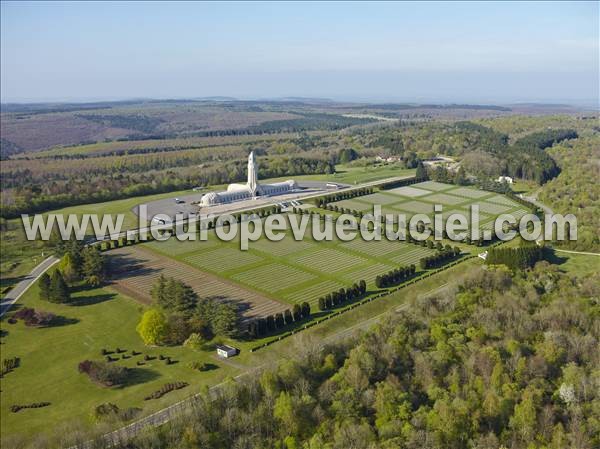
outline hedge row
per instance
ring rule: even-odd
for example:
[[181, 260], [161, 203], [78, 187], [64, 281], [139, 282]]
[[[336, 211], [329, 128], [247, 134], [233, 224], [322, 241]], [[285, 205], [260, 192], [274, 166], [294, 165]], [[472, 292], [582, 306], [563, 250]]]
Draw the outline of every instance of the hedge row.
[[20, 358], [18, 357], [10, 357], [12, 358], [4, 359], [2, 361], [2, 366], [0, 376], [1, 377], [15, 369], [19, 366], [20, 362]]
[[348, 306], [335, 312], [333, 312], [322, 318], [308, 323], [301, 328], [290, 331], [280, 335], [273, 339], [251, 348], [249, 352], [254, 352], [262, 348], [269, 346], [274, 343], [295, 334], [296, 333], [321, 323], [341, 314], [379, 298], [389, 295], [417, 282], [454, 266], [466, 260], [476, 257], [475, 255], [469, 255], [441, 267], [435, 270], [429, 271], [418, 276], [394, 288], [384, 291]]
[[362, 196], [371, 194], [374, 192], [373, 188], [365, 187], [340, 192], [319, 197], [315, 200], [315, 204], [319, 207], [323, 207], [330, 202], [335, 202]]
[[256, 319], [250, 322], [248, 328], [248, 332], [251, 337], [255, 338], [277, 330], [310, 317], [311, 311], [310, 306], [306, 301], [301, 304], [294, 304], [292, 312], [288, 309], [283, 313], [279, 313], [265, 317]]
[[459, 256], [461, 252], [459, 248], [456, 247], [455, 249], [443, 250], [433, 255], [424, 257], [419, 260], [420, 268], [425, 269], [432, 268], [438, 266], [444, 262]]
[[52, 403], [48, 402], [39, 402], [37, 403], [26, 404], [18, 405], [12, 405], [10, 408], [11, 412], [16, 413], [23, 409], [34, 408], [39, 408], [48, 406]]
[[362, 280], [357, 283], [355, 283], [350, 287], [346, 289], [342, 288], [319, 298], [318, 302], [320, 311], [331, 309], [345, 302], [358, 298], [366, 293], [366, 281]]
[[186, 382], [177, 381], [179, 382], [168, 383], [164, 385], [158, 390], [143, 399], [146, 400], [157, 399], [172, 391], [178, 390], [186, 387], [189, 384]]

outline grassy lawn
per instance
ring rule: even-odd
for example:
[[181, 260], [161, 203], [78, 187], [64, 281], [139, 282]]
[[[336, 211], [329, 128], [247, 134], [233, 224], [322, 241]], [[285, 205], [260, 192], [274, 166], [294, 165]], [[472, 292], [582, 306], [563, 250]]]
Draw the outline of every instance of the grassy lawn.
[[7, 230], [0, 232], [0, 252], [2, 255], [0, 262], [0, 299], [7, 292], [23, 277], [28, 274], [31, 270], [47, 256], [50, 251], [41, 241], [27, 241], [24, 231], [15, 220], [13, 220], [7, 224]]
[[470, 207], [475, 204], [479, 206], [480, 229], [492, 229], [496, 217], [501, 214], [513, 214], [517, 220], [528, 211], [522, 206], [503, 195], [480, 190], [472, 187], [464, 187], [428, 181], [405, 187], [381, 191], [376, 193], [334, 203], [333, 204], [345, 208], [362, 211], [372, 211], [375, 204], [381, 205], [383, 214], [405, 214], [407, 222], [415, 214], [426, 214], [433, 218], [435, 204], [443, 205], [442, 216], [446, 219], [450, 214], [459, 213], [466, 217], [470, 217]]
[[540, 190], [540, 186], [536, 182], [532, 181], [524, 180], [515, 180], [511, 186], [511, 188], [515, 193], [519, 194], [530, 195], [536, 191]]
[[[369, 289], [374, 289], [374, 278], [400, 266], [417, 265], [420, 259], [436, 251], [410, 243], [386, 240], [367, 242], [358, 237], [348, 243], [335, 238], [331, 241], [317, 241], [309, 236], [297, 242], [289, 231], [282, 241], [271, 241], [263, 236], [259, 241], [249, 243], [248, 251], [239, 250], [239, 240], [228, 242], [220, 241], [211, 230], [206, 241], [186, 242], [172, 238], [166, 242], [149, 242], [143, 246], [199, 270], [208, 272], [274, 299], [291, 305], [307, 301], [316, 311], [318, 297], [348, 287], [364, 278]], [[301, 216], [295, 216], [299, 221]]]
[[578, 277], [596, 272], [600, 272], [600, 256], [599, 256], [565, 253], [561, 252], [555, 252], [553, 263], [557, 263], [561, 270]]
[[[202, 385], [216, 384], [239, 370], [214, 359], [212, 350], [198, 352], [182, 347], [145, 348], [135, 330], [141, 313], [140, 304], [107, 288], [100, 288], [77, 292], [74, 296], [81, 305], [60, 305], [38, 300], [37, 286], [33, 286], [18, 302], [22, 305], [52, 312], [64, 318], [64, 325], [46, 328], [27, 328], [23, 323], [9, 324], [5, 316], [2, 320], [2, 358], [20, 357], [20, 366], [1, 379], [1, 432], [3, 436], [20, 433], [34, 435], [64, 421], [79, 420], [85, 425], [92, 423], [90, 415], [94, 407], [105, 402], [113, 402], [122, 408], [141, 407], [144, 415], [198, 391]], [[136, 363], [143, 355], [112, 362], [135, 369], [129, 385], [117, 388], [105, 388], [92, 383], [86, 375], [78, 373], [77, 364], [84, 359], [101, 360], [101, 348], [113, 350], [117, 347], [127, 350], [128, 355], [134, 350], [153, 356], [161, 354], [171, 357], [178, 362], [169, 366], [157, 359], [138, 367]], [[159, 389], [164, 383], [183, 380], [191, 385], [183, 389], [171, 392], [159, 399], [144, 401], [144, 397]], [[13, 414], [9, 409], [12, 404], [25, 404], [43, 401], [51, 402], [50, 406], [37, 409], [27, 409]], [[206, 372], [199, 372], [187, 367], [190, 361], [214, 363], [219, 368]]]
[[348, 164], [349, 165], [340, 165], [336, 166], [336, 173], [332, 175], [319, 175], [312, 178], [318, 180], [330, 180], [336, 182], [351, 184], [365, 183], [393, 177], [410, 176], [414, 176], [415, 169], [405, 169], [393, 164], [387, 165], [379, 165], [362, 167]]

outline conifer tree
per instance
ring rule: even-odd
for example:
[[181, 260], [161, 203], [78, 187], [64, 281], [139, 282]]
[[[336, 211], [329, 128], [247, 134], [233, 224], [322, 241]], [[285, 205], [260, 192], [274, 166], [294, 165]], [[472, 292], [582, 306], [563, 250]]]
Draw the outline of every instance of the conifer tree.
[[39, 296], [41, 300], [45, 300], [46, 301], [50, 300], [51, 280], [50, 276], [46, 273], [44, 273], [40, 276], [39, 283], [39, 292], [40, 290]]
[[49, 294], [49, 301], [57, 303], [68, 303], [70, 300], [70, 295], [69, 288], [60, 270], [56, 269], [51, 278]]

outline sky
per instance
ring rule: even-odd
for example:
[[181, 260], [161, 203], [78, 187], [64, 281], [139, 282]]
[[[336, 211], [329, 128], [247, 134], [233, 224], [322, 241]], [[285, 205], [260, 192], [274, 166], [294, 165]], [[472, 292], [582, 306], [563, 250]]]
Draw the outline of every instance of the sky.
[[79, 101], [142, 98], [194, 98], [219, 95], [240, 98], [316, 97], [353, 101], [373, 101], [502, 103], [531, 102], [599, 105], [599, 2], [396, 2], [260, 2], [202, 3], [2, 2], [1, 7], [1, 101]]

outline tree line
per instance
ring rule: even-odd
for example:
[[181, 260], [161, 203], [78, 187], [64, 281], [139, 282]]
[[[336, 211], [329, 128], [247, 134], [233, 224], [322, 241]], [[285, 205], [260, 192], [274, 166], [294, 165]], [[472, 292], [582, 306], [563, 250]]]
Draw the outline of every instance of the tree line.
[[345, 289], [343, 288], [325, 295], [326, 296], [319, 297], [318, 302], [319, 310], [323, 311], [332, 309], [348, 301], [351, 301], [365, 295], [367, 288], [366, 281], [361, 280], [357, 283], [355, 283], [350, 287]]
[[[14, 192], [14, 201], [10, 203], [3, 203], [0, 212], [2, 218], [16, 218], [23, 214], [32, 214], [75, 205], [108, 201], [131, 197], [189, 189], [198, 186], [217, 185], [245, 180], [247, 176], [246, 159], [239, 159], [224, 163], [218, 162], [207, 164], [201, 169], [189, 168], [190, 164], [185, 164], [187, 168], [177, 171], [170, 169], [155, 172], [148, 168], [139, 173], [124, 172], [117, 160], [109, 173], [99, 170], [90, 170], [85, 174], [69, 177], [67, 182], [59, 180], [65, 175], [53, 180], [45, 180], [46, 175], [40, 174], [38, 183], [31, 183], [28, 170], [18, 170], [9, 174], [3, 173], [3, 182], [6, 178], [7, 185], [19, 185]], [[261, 178], [333, 173], [334, 165], [330, 160], [321, 158], [275, 156], [261, 160], [258, 173]]]
[[94, 287], [101, 285], [106, 278], [108, 273], [106, 260], [97, 245], [84, 246], [82, 242], [73, 239], [62, 243], [56, 247], [57, 254], [62, 256], [58, 266], [49, 275], [47, 271], [41, 275], [38, 282], [40, 299], [46, 301], [57, 303], [68, 303], [72, 302], [71, 293], [71, 288], [82, 283]]
[[298, 323], [309, 318], [311, 314], [311, 309], [309, 303], [305, 301], [300, 304], [294, 304], [292, 310], [288, 309], [281, 313], [281, 312], [252, 320], [248, 325], [248, 335], [252, 338], [258, 338], [280, 330], [295, 323]]
[[520, 270], [534, 266], [539, 261], [544, 259], [546, 250], [544, 248], [534, 243], [512, 248], [505, 248], [501, 247], [495, 248], [491, 248], [487, 251], [486, 264], [491, 265], [497, 265], [502, 264], [513, 270]]

